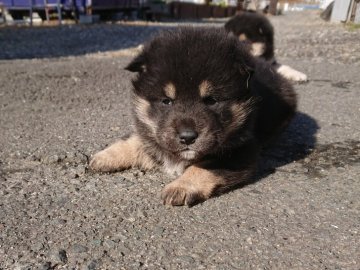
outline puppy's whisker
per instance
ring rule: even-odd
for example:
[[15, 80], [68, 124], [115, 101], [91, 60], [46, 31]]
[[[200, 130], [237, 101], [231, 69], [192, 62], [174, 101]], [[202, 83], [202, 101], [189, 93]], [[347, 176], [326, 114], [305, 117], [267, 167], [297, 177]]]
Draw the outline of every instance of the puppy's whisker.
[[248, 90], [249, 87], [249, 82], [251, 75], [247, 69], [245, 69], [246, 73], [247, 71], [248, 77], [246, 81], [246, 86]]

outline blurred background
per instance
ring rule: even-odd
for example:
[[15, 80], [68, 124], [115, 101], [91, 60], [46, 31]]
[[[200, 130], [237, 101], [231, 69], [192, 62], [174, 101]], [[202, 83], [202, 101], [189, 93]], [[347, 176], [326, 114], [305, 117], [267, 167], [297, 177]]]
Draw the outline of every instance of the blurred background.
[[[312, 1], [280, 0], [276, 1], [204, 0], [171, 1], [150, 0], [0, 0], [0, 270], [121, 269], [164, 269], [359, 269], [360, 232], [359, 228], [360, 206], [360, 94], [360, 4], [358, 0]], [[134, 130], [131, 100], [133, 75], [124, 69], [146, 42], [160, 31], [176, 29], [180, 25], [223, 28], [230, 17], [246, 8], [266, 13], [275, 30], [275, 50], [276, 60], [306, 74], [309, 82], [294, 85], [299, 101], [298, 112], [293, 121], [274, 148], [264, 154], [259, 171], [259, 181], [193, 208], [167, 208], [162, 205], [159, 194], [163, 186], [171, 180], [159, 171], [146, 172], [136, 169], [109, 174], [92, 173], [88, 169], [88, 159], [95, 153]]]
[[152, 21], [186, 19], [220, 18], [231, 17], [241, 10], [247, 9], [261, 11], [274, 15], [278, 15], [291, 11], [314, 10], [322, 9], [326, 11], [325, 19], [337, 22], [350, 22], [360, 23], [360, 7], [359, 0], [244, 0], [178, 0], [174, 1], [170, 0], [0, 0], [0, 23], [5, 24], [19, 24], [24, 23], [29, 24], [60, 23], [58, 24], [71, 23], [92, 23], [102, 21], [133, 20], [139, 19], [143, 20]]

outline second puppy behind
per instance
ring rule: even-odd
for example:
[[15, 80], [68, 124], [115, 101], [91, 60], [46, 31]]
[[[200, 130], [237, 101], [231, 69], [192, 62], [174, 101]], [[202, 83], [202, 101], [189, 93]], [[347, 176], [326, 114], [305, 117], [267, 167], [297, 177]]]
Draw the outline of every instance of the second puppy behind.
[[277, 63], [274, 54], [274, 30], [272, 25], [268, 19], [263, 15], [259, 13], [249, 11], [245, 11], [231, 18], [225, 25], [226, 31], [233, 33], [239, 40], [249, 44], [251, 53], [256, 57], [262, 58], [272, 64], [276, 69], [279, 74], [288, 79], [293, 81], [302, 82], [307, 81], [307, 75], [288, 66]]

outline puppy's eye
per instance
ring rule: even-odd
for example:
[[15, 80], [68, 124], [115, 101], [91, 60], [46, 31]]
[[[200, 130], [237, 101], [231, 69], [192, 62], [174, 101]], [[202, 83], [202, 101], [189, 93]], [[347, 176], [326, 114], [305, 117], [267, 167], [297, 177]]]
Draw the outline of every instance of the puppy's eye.
[[210, 96], [203, 98], [203, 102], [207, 105], [213, 105], [217, 103], [217, 101], [214, 97]]
[[163, 104], [168, 105], [172, 105], [173, 103], [173, 101], [171, 99], [167, 98], [165, 99], [163, 99], [162, 102]]

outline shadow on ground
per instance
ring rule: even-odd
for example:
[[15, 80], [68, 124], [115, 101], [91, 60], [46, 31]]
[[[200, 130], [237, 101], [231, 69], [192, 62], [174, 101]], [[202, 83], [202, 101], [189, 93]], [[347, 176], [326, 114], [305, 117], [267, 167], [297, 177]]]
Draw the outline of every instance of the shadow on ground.
[[[226, 191], [231, 191], [262, 180], [269, 175], [275, 172], [280, 167], [296, 161], [303, 161], [305, 158], [313, 153], [316, 146], [316, 137], [315, 135], [319, 128], [319, 126], [314, 118], [302, 112], [297, 112], [293, 120], [288, 127], [277, 140], [262, 151], [259, 161], [256, 175], [248, 181], [240, 183]], [[221, 193], [214, 195], [217, 196], [221, 196]]]
[[259, 166], [258, 178], [254, 181], [257, 181], [276, 171], [276, 168], [305, 158], [312, 153], [316, 145], [316, 139], [315, 135], [319, 127], [315, 119], [304, 113], [298, 112], [289, 126], [275, 143], [263, 151]]
[[114, 51], [136, 47], [144, 42], [160, 30], [170, 29], [174, 26], [164, 25], [134, 25], [112, 24], [96, 24], [94, 25], [69, 25], [54, 27], [10, 27], [0, 28], [0, 59], [7, 60], [16, 59], [51, 58], [73, 56], [78, 56], [93, 53]]

